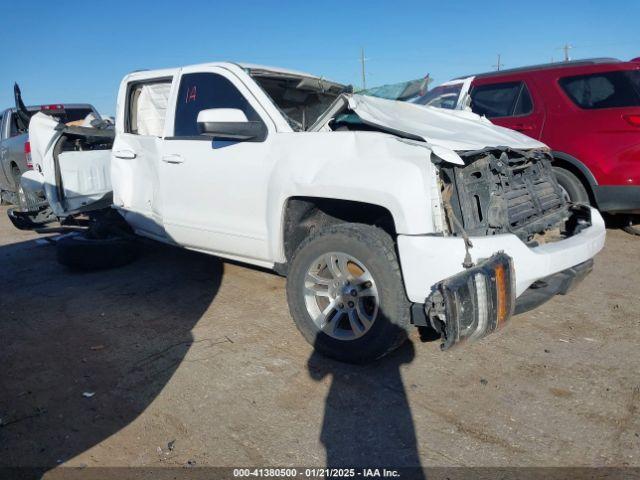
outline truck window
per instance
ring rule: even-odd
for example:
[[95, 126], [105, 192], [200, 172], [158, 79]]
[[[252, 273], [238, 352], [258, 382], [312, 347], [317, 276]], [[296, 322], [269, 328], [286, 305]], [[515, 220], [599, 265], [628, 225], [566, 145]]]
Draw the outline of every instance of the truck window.
[[561, 87], [574, 104], [583, 109], [593, 109], [636, 106], [640, 106], [640, 71], [616, 71], [583, 75], [562, 78], [559, 82]]
[[226, 78], [215, 73], [202, 73], [183, 74], [177, 96], [174, 130], [174, 137], [191, 137], [200, 135], [197, 123], [198, 113], [203, 110], [215, 108], [233, 108], [242, 110], [249, 121], [262, 121], [260, 117], [237, 88]]
[[524, 115], [531, 112], [532, 107], [532, 103], [530, 95], [526, 86], [523, 82], [507, 82], [495, 84], [477, 86], [471, 91], [472, 109], [475, 113], [491, 118]]
[[161, 137], [163, 134], [167, 107], [171, 86], [171, 79], [167, 79], [157, 80], [141, 83], [136, 83], [130, 86], [128, 95], [126, 120], [125, 131], [132, 134]]

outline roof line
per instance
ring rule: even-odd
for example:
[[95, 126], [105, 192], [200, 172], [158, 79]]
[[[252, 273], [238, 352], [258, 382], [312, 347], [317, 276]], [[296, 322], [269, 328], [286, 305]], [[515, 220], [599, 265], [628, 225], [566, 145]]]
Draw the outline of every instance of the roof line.
[[599, 58], [595, 58], [567, 61], [557, 62], [520, 67], [509, 69], [486, 72], [475, 74], [460, 76], [453, 79], [456, 80], [467, 78], [471, 76], [480, 77], [480, 78], [513, 73], [560, 68], [585, 65], [591, 65], [613, 63], [622, 63], [622, 61], [616, 58], [600, 57]]

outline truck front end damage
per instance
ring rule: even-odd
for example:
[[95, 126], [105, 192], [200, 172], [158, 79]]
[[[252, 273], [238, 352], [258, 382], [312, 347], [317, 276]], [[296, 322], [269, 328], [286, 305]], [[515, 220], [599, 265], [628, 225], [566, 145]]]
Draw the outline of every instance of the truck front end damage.
[[412, 321], [417, 326], [431, 326], [442, 335], [442, 348], [449, 348], [464, 341], [480, 339], [505, 324], [511, 316], [534, 308], [557, 294], [565, 294], [591, 272], [592, 258], [603, 248], [605, 237], [604, 222], [598, 211], [587, 206], [570, 204], [565, 199], [553, 171], [548, 147], [532, 138], [493, 124], [485, 118], [466, 111], [452, 111], [358, 95], [342, 95], [329, 110], [322, 115], [311, 130], [381, 131], [395, 136], [403, 142], [427, 149], [435, 169], [427, 169], [430, 180], [426, 201], [430, 206], [432, 217], [431, 228], [422, 233], [398, 231], [397, 246], [407, 298], [412, 302]]
[[430, 324], [443, 338], [442, 348], [447, 349], [454, 345], [467, 340], [477, 340], [495, 331], [507, 322], [513, 313], [515, 302], [512, 259], [504, 253], [498, 253], [483, 262], [437, 284], [425, 303], [425, 310]]
[[[440, 236], [400, 236], [398, 241], [407, 291], [411, 299], [417, 302], [413, 317], [416, 325], [432, 326], [441, 336], [443, 350], [467, 341], [480, 339], [504, 325], [512, 315], [522, 313], [538, 306], [558, 294], [566, 294], [589, 274], [593, 264], [592, 257], [603, 247], [605, 234], [604, 223], [596, 209], [567, 203], [552, 171], [549, 154], [543, 149], [520, 150], [503, 147], [497, 147], [468, 152], [458, 152], [465, 165], [439, 162], [441, 195], [448, 224]], [[442, 280], [429, 273], [427, 269], [450, 274]]]

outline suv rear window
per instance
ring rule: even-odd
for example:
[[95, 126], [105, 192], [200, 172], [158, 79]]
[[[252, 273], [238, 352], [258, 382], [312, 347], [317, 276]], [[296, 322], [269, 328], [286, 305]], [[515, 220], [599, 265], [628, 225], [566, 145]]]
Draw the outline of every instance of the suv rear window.
[[640, 71], [617, 71], [575, 76], [562, 78], [559, 82], [561, 87], [571, 100], [579, 107], [585, 109], [594, 109], [635, 106], [640, 106]]
[[530, 94], [526, 86], [523, 82], [518, 81], [476, 86], [471, 92], [472, 106], [473, 112], [491, 118], [526, 115], [531, 112], [533, 106]]

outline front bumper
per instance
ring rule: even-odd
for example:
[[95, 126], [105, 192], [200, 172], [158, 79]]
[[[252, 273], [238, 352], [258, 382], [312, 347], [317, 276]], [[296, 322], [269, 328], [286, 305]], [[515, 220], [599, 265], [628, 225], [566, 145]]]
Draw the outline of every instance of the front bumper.
[[[591, 225], [572, 237], [554, 243], [550, 243], [531, 248], [526, 245], [516, 236], [512, 234], [497, 235], [489, 237], [470, 237], [474, 247], [470, 250], [472, 259], [476, 263], [489, 258], [498, 252], [503, 252], [512, 259], [515, 279], [515, 294], [518, 298], [535, 282], [578, 265], [593, 258], [604, 246], [606, 230], [604, 222], [598, 211], [591, 208]], [[398, 235], [398, 247], [403, 277], [408, 298], [415, 303], [423, 303], [438, 283], [465, 270], [462, 265], [465, 255], [464, 239], [457, 237], [420, 236]]]
[[515, 306], [514, 314], [519, 314], [524, 313], [538, 307], [557, 295], [565, 295], [575, 288], [593, 270], [593, 260], [591, 259], [580, 264], [537, 281], [522, 294], [517, 300]]

